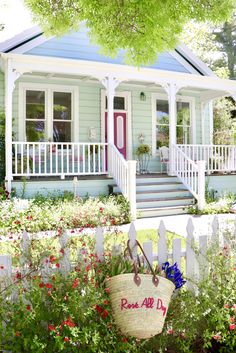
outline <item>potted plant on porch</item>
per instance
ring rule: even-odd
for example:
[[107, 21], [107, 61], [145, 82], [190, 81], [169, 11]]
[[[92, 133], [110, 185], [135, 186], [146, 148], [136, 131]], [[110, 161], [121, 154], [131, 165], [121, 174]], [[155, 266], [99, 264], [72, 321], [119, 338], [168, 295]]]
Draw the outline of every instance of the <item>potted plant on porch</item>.
[[148, 172], [148, 166], [151, 154], [151, 149], [149, 145], [141, 143], [136, 149], [135, 154], [137, 156], [138, 166], [139, 173], [143, 174], [147, 174]]

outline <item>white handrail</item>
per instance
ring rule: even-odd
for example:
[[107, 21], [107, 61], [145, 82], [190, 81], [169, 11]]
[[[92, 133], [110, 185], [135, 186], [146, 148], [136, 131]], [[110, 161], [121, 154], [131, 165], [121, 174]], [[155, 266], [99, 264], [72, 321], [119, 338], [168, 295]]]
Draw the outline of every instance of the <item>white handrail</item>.
[[197, 161], [196, 163], [185, 154], [177, 145], [173, 145], [172, 148], [173, 161], [174, 165], [174, 170], [176, 175], [193, 195], [197, 199], [198, 203], [198, 208], [203, 209], [205, 205], [205, 161]]
[[72, 175], [98, 175], [107, 174], [106, 155], [107, 143], [85, 143], [67, 142], [63, 143], [59, 142], [12, 142], [12, 149], [13, 153], [12, 160], [12, 176], [61, 176], [61, 178]]
[[109, 171], [109, 175], [113, 177], [116, 182], [122, 193], [128, 200], [130, 204], [131, 213], [132, 219], [136, 219], [136, 165], [137, 161], [126, 161], [123, 156], [118, 150], [115, 145], [109, 144], [108, 149], [109, 160], [108, 167]]
[[206, 171], [208, 175], [215, 172], [224, 172], [228, 173], [236, 171], [236, 146], [230, 145], [200, 145], [197, 144], [193, 145], [177, 145], [181, 150], [183, 152], [191, 159], [195, 161], [204, 160], [206, 161]]

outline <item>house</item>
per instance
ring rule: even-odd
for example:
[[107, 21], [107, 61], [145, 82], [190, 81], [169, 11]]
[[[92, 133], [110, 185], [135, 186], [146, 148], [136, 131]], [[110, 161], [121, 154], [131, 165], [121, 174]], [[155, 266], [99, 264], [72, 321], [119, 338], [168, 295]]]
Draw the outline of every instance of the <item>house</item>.
[[[120, 190], [130, 201], [132, 214], [135, 219], [137, 207], [141, 216], [150, 216], [186, 212], [186, 207], [196, 201], [200, 208], [204, 207], [205, 199], [205, 182], [208, 177], [212, 186], [220, 191], [224, 189], [236, 191], [236, 177], [231, 173], [236, 172], [236, 148], [232, 146], [216, 146], [212, 145], [213, 117], [212, 101], [216, 98], [236, 94], [236, 82], [219, 78], [187, 48], [181, 44], [175, 50], [161, 54], [153, 65], [137, 68], [124, 65], [122, 50], [115, 59], [102, 56], [99, 52], [99, 48], [90, 43], [86, 28], [82, 27], [78, 32], [65, 35], [61, 38], [46, 38], [37, 26], [5, 42], [0, 44], [0, 106], [5, 107], [6, 123], [6, 186], [9, 191], [14, 187], [19, 195], [23, 187], [28, 198], [38, 192], [70, 190], [82, 195], [91, 194], [108, 193], [108, 185], [115, 191]], [[151, 155], [146, 175], [136, 175], [137, 167], [135, 150], [142, 142], [151, 146]], [[161, 146], [169, 146], [168, 161], [160, 158]], [[161, 174], [162, 170], [167, 170], [168, 174]], [[216, 175], [216, 173], [228, 173], [228, 175]]]

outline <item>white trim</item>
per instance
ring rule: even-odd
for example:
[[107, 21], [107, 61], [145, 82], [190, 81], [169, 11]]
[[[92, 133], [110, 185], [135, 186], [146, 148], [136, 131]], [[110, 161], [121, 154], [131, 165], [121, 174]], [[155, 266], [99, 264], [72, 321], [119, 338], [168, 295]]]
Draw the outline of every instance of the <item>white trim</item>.
[[[195, 97], [185, 96], [176, 94], [176, 102], [186, 102], [190, 104], [190, 143], [195, 143], [196, 139], [196, 101]], [[157, 152], [156, 145], [156, 100], [158, 99], [162, 99], [167, 101], [168, 103], [168, 95], [166, 94], [152, 93], [152, 98], [151, 96], [152, 102], [152, 156], [156, 156]]]
[[38, 37], [34, 39], [33, 39], [26, 43], [13, 50], [9, 51], [12, 53], [19, 54], [23, 54], [40, 45], [53, 38], [54, 37], [46, 38], [43, 34]]
[[118, 80], [150, 82], [162, 85], [168, 83], [172, 83], [185, 88], [190, 87], [210, 89], [217, 91], [223, 91], [230, 92], [230, 96], [236, 93], [236, 83], [234, 80], [222, 79], [215, 77], [207, 77], [198, 75], [167, 71], [148, 68], [137, 68], [124, 65], [79, 60], [56, 58], [39, 56], [12, 54], [10, 53], [6, 54], [2, 53], [0, 57], [4, 60], [11, 57], [12, 61], [13, 69], [19, 72], [42, 72], [66, 74], [72, 75], [77, 74], [88, 76], [93, 76], [99, 80], [109, 76], [116, 77]]
[[170, 51], [169, 50], [169, 54], [173, 57], [183, 66], [184, 66], [184, 68], [188, 70], [190, 73], [199, 75], [199, 72], [190, 64], [179, 54], [174, 50]]
[[[126, 113], [126, 140], [127, 156], [127, 160], [132, 158], [132, 111], [131, 96], [131, 92], [129, 91], [116, 91], [115, 93], [115, 97], [124, 97], [125, 99], [125, 109], [123, 110], [115, 110], [114, 108], [114, 113]], [[107, 110], [105, 107], [105, 101], [106, 93], [104, 89], [101, 89], [101, 141], [105, 143], [105, 112], [107, 112]]]
[[207, 75], [205, 76], [217, 77], [215, 73], [201, 60], [183, 43], [180, 43], [176, 48], [177, 52], [178, 51], [187, 59], [192, 63], [193, 63], [193, 66], [196, 66], [202, 74]]
[[0, 43], [0, 52], [4, 52], [11, 49], [12, 48], [27, 40], [31, 40], [29, 39], [31, 38], [42, 33], [42, 31], [38, 26], [34, 26], [34, 27], [29, 28], [13, 37], [4, 41], [5, 42]]
[[71, 103], [72, 107], [71, 128], [71, 142], [79, 142], [79, 111], [78, 107], [79, 103], [79, 91], [78, 87], [74, 86], [57, 85], [53, 84], [41, 83], [37, 83], [19, 82], [19, 105], [18, 109], [19, 115], [19, 137], [18, 141], [26, 141], [26, 130], [25, 121], [26, 113], [25, 109], [26, 105], [26, 90], [45, 91], [45, 127], [46, 139], [50, 138], [52, 133], [53, 113], [53, 92], [66, 92], [71, 93], [72, 102]]

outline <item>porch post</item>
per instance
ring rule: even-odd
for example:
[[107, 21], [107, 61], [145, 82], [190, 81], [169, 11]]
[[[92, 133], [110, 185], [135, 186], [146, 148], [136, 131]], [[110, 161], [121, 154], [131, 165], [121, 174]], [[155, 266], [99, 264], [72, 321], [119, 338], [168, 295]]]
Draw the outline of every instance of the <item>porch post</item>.
[[[107, 121], [107, 126], [108, 136], [107, 141], [109, 145], [114, 145], [114, 102], [115, 90], [119, 84], [119, 81], [115, 78], [111, 76], [110, 76], [103, 78], [102, 81], [101, 81], [106, 90], [107, 100], [108, 104], [107, 105], [108, 110]], [[108, 169], [110, 172], [112, 167], [112, 163], [111, 152], [110, 154], [111, 149], [109, 147], [108, 150]]]
[[176, 128], [177, 120], [176, 99], [176, 95], [178, 91], [180, 88], [174, 83], [167, 83], [164, 87], [166, 91], [168, 96], [169, 110], [169, 151], [170, 149], [169, 158], [169, 175], [175, 175], [175, 171], [173, 155], [172, 146], [176, 144]]
[[13, 71], [11, 59], [7, 59], [5, 66], [5, 166], [6, 170], [5, 183], [7, 191], [11, 192], [12, 170], [12, 109], [13, 93], [15, 86], [15, 81], [19, 78], [20, 74], [14, 70]]

